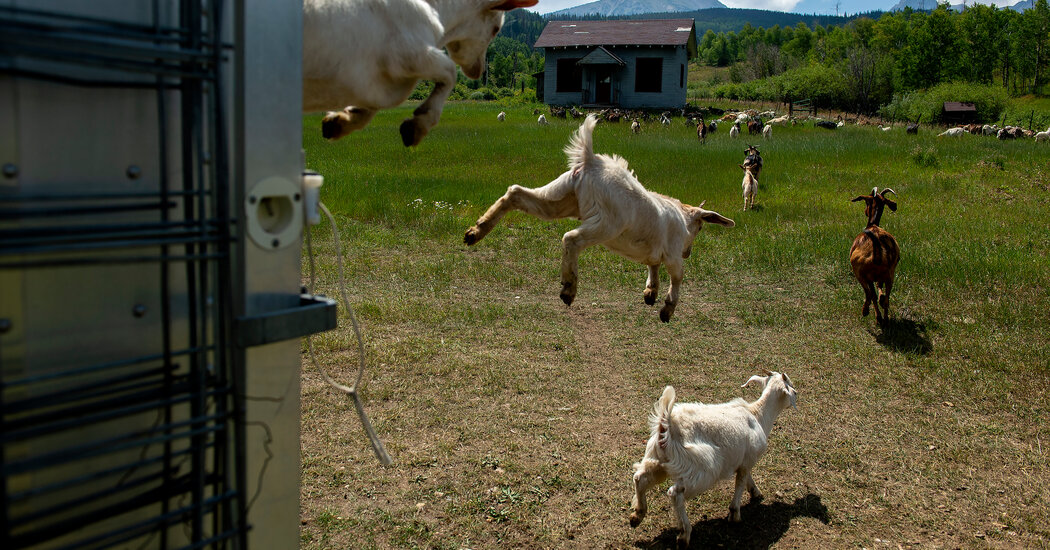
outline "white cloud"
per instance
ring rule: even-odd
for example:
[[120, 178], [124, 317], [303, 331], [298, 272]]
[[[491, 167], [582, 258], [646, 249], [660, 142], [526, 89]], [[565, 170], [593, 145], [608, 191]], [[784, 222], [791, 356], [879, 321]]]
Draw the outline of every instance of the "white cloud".
[[722, 3], [731, 8], [738, 8], [792, 12], [800, 0], [721, 0]]

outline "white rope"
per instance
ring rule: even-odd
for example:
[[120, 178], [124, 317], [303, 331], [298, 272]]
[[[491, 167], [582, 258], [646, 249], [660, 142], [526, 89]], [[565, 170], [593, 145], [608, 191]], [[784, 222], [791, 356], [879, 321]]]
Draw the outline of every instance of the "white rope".
[[[353, 399], [358, 415], [367, 434], [377, 458], [383, 466], [391, 466], [393, 462], [376, 433], [364, 408], [363, 403], [357, 390], [360, 384], [364, 372], [365, 362], [365, 354], [363, 340], [359, 325], [347, 295], [342, 254], [338, 230], [334, 217], [323, 203], [319, 203], [319, 207], [331, 224], [336, 254], [340, 291], [344, 306], [349, 314], [354, 332], [358, 343], [358, 370], [353, 386], [347, 386], [339, 383], [332, 379], [316, 359], [312, 338], [308, 335], [307, 340], [310, 359], [325, 381], [334, 388], [349, 395]], [[310, 260], [310, 284], [308, 291], [312, 294], [314, 289], [315, 275], [315, 264], [309, 228], [307, 228], [306, 235], [307, 249]]]

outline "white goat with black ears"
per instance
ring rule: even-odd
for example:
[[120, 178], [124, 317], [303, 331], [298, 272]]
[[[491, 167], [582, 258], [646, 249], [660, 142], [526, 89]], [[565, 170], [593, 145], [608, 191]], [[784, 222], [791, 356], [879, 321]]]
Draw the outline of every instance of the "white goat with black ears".
[[474, 245], [487, 235], [505, 214], [513, 210], [520, 210], [543, 219], [578, 218], [581, 222], [580, 226], [564, 234], [561, 273], [562, 288], [560, 296], [566, 305], [571, 305], [577, 294], [579, 253], [588, 247], [599, 244], [629, 259], [648, 266], [648, 277], [643, 295], [646, 304], [654, 305], [659, 285], [659, 267], [662, 263], [668, 271], [670, 283], [664, 307], [660, 310], [660, 320], [668, 322], [676, 308], [684, 272], [684, 259], [690, 257], [693, 242], [705, 222], [734, 227], [734, 221], [715, 212], [685, 204], [676, 199], [646, 190], [621, 156], [594, 154], [592, 135], [598, 119], [589, 114], [564, 151], [568, 158], [568, 170], [543, 187], [531, 189], [513, 185], [465, 232], [464, 243]]
[[769, 434], [778, 415], [788, 406], [796, 407], [797, 393], [787, 375], [766, 370], [764, 376], [753, 375], [742, 387], [757, 383], [764, 387], [761, 396], [751, 404], [740, 398], [727, 403], [708, 405], [700, 403], [675, 403], [676, 395], [673, 387], [667, 385], [650, 415], [650, 435], [643, 460], [634, 465], [635, 494], [632, 500], [631, 527], [637, 527], [647, 513], [646, 491], [670, 477], [673, 483], [668, 492], [682, 532], [678, 537], [679, 547], [688, 547], [692, 528], [686, 512], [686, 501], [711, 488], [719, 481], [735, 476], [735, 494], [730, 507], [730, 521], [741, 522], [740, 507], [743, 490], [747, 488], [753, 501], [763, 498], [751, 476], [752, 468], [767, 449]]

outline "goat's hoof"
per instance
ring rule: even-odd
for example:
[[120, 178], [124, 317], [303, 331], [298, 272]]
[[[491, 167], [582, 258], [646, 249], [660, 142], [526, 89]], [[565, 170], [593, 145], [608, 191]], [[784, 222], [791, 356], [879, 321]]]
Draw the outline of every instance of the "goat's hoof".
[[335, 140], [341, 138], [346, 134], [343, 130], [343, 118], [345, 114], [341, 112], [329, 112], [322, 120], [322, 136], [328, 140]]
[[561, 300], [568, 306], [572, 304], [575, 298], [575, 295], [564, 292], [563, 291], [560, 295]]
[[733, 523], [737, 523], [741, 522], [741, 514], [739, 508], [734, 509], [730, 507], [729, 521]]
[[689, 548], [690, 545], [689, 540], [690, 539], [679, 536], [677, 539], [677, 545], [679, 549], [683, 550]]
[[862, 316], [865, 317], [869, 315], [869, 309], [866, 305], [862, 310]]
[[418, 145], [426, 134], [427, 130], [413, 118], [404, 120], [400, 127], [400, 133], [404, 146], [408, 147]]
[[656, 297], [655, 294], [645, 293], [643, 296], [645, 304], [650, 306], [654, 305], [656, 301]]
[[642, 521], [644, 517], [643, 515], [639, 515], [636, 513], [632, 513], [629, 518], [630, 526], [633, 528], [637, 528]]
[[672, 316], [675, 308], [667, 304], [660, 310], [660, 318], [662, 322], [667, 323], [669, 322]]
[[479, 236], [480, 230], [476, 227], [472, 227], [465, 232], [464, 239], [464, 243], [468, 245], [472, 245], [478, 242], [481, 237]]

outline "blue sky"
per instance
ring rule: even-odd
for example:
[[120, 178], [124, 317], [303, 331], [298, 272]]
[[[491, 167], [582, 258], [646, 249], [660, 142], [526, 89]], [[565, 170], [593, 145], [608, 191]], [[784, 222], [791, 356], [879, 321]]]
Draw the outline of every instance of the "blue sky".
[[[896, 4], [898, 0], [719, 0], [728, 7], [762, 9], [800, 13], [836, 14], [836, 1], [839, 1], [839, 13], [854, 13], [877, 10], [886, 10]], [[532, 9], [541, 13], [546, 13], [590, 2], [594, 0], [542, 0]], [[994, 4], [1001, 7], [1013, 4], [1020, 0], [987, 0], [980, 3]], [[961, 3], [963, 0], [950, 0], [954, 3]]]

